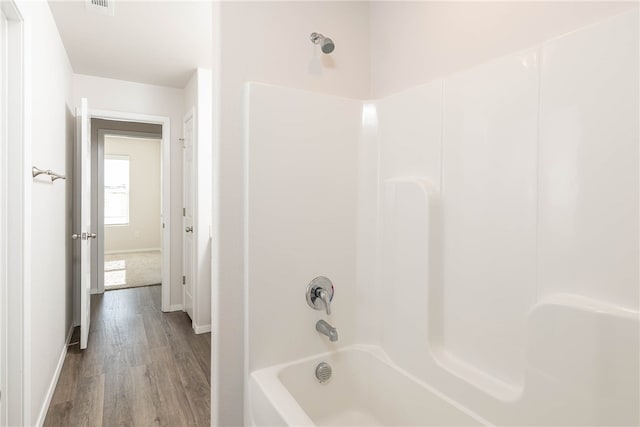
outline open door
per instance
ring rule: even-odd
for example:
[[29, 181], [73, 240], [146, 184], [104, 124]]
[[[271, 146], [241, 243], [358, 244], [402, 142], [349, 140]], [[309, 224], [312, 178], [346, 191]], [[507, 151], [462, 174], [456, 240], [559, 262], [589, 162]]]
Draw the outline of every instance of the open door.
[[90, 324], [91, 269], [91, 242], [97, 235], [91, 232], [91, 163], [90, 124], [88, 113], [88, 104], [86, 98], [82, 98], [80, 108], [78, 108], [76, 117], [77, 123], [76, 141], [77, 145], [77, 155], [75, 175], [78, 184], [76, 188], [76, 197], [81, 198], [75, 206], [79, 206], [79, 225], [77, 221], [75, 226], [79, 227], [78, 232], [71, 237], [80, 244], [78, 260], [79, 264], [80, 322], [80, 349], [87, 349]]
[[193, 229], [194, 221], [194, 159], [193, 144], [194, 122], [194, 116], [193, 111], [184, 118], [183, 125], [184, 138], [183, 145], [183, 224], [184, 229], [183, 238], [183, 306], [185, 310], [193, 322], [194, 316], [194, 234]]

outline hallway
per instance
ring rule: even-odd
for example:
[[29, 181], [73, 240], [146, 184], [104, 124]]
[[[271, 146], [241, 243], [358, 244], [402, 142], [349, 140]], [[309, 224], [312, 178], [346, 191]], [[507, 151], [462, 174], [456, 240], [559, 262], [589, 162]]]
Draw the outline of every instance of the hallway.
[[[77, 344], [70, 347], [45, 422], [45, 426], [110, 425], [145, 426], [210, 426], [210, 356], [211, 334], [196, 335], [191, 328], [191, 321], [184, 312], [161, 313], [160, 308], [161, 291], [160, 285], [112, 291], [92, 296], [92, 317], [88, 348], [83, 353]], [[77, 328], [72, 342], [76, 342]]]

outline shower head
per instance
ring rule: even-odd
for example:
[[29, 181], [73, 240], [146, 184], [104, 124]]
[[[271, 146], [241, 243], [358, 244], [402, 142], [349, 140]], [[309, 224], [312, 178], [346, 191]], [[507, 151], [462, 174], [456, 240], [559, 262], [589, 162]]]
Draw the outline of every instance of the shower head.
[[332, 53], [335, 47], [333, 42], [330, 38], [326, 37], [319, 33], [313, 32], [310, 37], [312, 43], [316, 44], [320, 44], [322, 52], [326, 54]]

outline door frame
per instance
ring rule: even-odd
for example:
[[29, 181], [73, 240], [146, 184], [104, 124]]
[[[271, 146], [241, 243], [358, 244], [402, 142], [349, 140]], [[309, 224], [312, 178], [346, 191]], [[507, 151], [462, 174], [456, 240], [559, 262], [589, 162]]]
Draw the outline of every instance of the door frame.
[[[29, 64], [28, 22], [24, 20], [20, 5], [13, 0], [2, 0], [0, 7], [7, 21], [7, 28], [4, 34], [7, 38], [7, 50], [1, 49], [2, 55], [0, 62], [3, 70], [0, 88], [2, 103], [2, 130], [0, 137], [1, 166], [0, 201], [2, 212], [1, 224], [3, 228], [0, 254], [1, 274], [0, 283], [0, 359], [0, 386], [2, 390], [0, 416], [0, 425], [18, 425], [31, 424], [29, 390], [30, 373], [29, 369], [30, 341], [29, 335], [30, 303], [31, 187], [29, 169], [31, 161], [29, 99], [27, 95], [30, 89], [27, 71]], [[7, 251], [9, 242], [11, 242], [11, 251]]]
[[171, 186], [170, 125], [170, 118], [166, 116], [158, 116], [134, 113], [105, 110], [89, 109], [89, 120], [94, 118], [115, 121], [138, 122], [162, 125], [161, 152], [161, 172], [162, 222], [163, 226], [162, 233], [162, 284], [161, 286], [162, 294], [161, 311], [166, 312], [171, 311], [171, 297], [170, 293], [171, 289], [171, 197]]
[[[104, 193], [103, 189], [104, 185], [104, 137], [111, 135], [126, 136], [147, 139], [162, 140], [162, 134], [134, 131], [129, 131], [109, 129], [98, 129], [97, 141], [96, 148], [97, 152], [96, 179], [97, 217], [96, 225], [98, 233], [97, 246], [96, 285], [95, 290], [92, 285], [92, 293], [104, 293], [104, 228]], [[163, 238], [161, 233], [161, 249], [163, 245]]]

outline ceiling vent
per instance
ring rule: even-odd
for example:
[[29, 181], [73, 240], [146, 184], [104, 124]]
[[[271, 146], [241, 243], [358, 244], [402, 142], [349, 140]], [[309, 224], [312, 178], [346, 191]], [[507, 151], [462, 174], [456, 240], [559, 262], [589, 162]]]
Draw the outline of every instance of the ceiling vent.
[[87, 10], [103, 14], [105, 15], [114, 16], [114, 0], [86, 0], [86, 4]]

